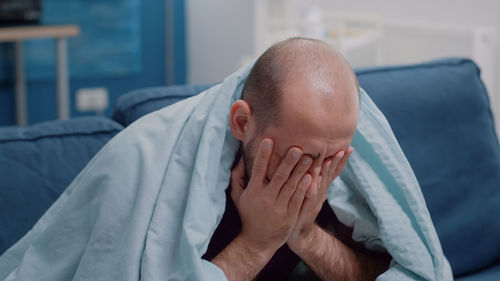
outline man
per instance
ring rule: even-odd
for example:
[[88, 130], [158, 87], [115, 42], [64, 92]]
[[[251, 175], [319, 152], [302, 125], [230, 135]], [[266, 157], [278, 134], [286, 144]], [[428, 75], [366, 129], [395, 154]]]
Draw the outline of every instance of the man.
[[[323, 42], [304, 39], [292, 39], [277, 44], [263, 54], [249, 73], [249, 67], [244, 67], [204, 93], [149, 114], [130, 125], [106, 144], [27, 234], [0, 257], [0, 280], [122, 280], [126, 281], [149, 280], [285, 280], [301, 258], [323, 280], [371, 280], [383, 273], [382, 280], [452, 280], [451, 270], [443, 254], [416, 180], [384, 117], [363, 91], [359, 92], [354, 74], [343, 58]], [[392, 255], [371, 253], [351, 240], [351, 236], [370, 249], [386, 249]], [[340, 220], [353, 227], [352, 231], [338, 222], [332, 209], [336, 211]], [[330, 185], [345, 167], [345, 172], [333, 184], [335, 189], [328, 191]], [[352, 153], [351, 140], [358, 150]], [[394, 196], [396, 192], [404, 192], [404, 196]]]
[[[294, 38], [276, 44], [266, 51], [257, 61], [251, 71], [243, 88], [242, 99], [233, 104], [230, 115], [230, 126], [233, 136], [241, 142], [243, 157], [233, 168], [231, 183], [231, 192], [223, 219], [212, 239], [205, 257], [222, 269], [229, 280], [251, 280], [255, 278], [273, 280], [286, 279], [300, 258], [323, 280], [373, 280], [388, 267], [388, 258], [364, 252], [356, 252], [344, 244], [328, 231], [314, 223], [325, 202], [329, 185], [341, 172], [353, 150], [350, 143], [355, 133], [359, 108], [359, 90], [355, 75], [343, 57], [327, 44], [316, 40]], [[328, 205], [321, 212], [330, 224], [340, 225]]]

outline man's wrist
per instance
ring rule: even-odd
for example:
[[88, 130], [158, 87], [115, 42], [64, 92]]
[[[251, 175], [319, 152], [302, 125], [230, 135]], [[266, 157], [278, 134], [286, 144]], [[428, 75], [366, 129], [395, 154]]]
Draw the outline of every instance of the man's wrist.
[[293, 241], [289, 241], [288, 244], [289, 248], [296, 254], [303, 259], [307, 256], [314, 256], [322, 254], [318, 253], [324, 248], [325, 237], [330, 235], [327, 233], [317, 225], [313, 224], [308, 232], [304, 234], [301, 238]]
[[222, 270], [223, 270], [228, 280], [253, 280], [262, 269], [269, 261], [275, 253], [270, 250], [263, 250], [254, 246], [252, 242], [239, 235], [222, 251], [211, 261]]
[[302, 242], [289, 245], [290, 249], [296, 253], [322, 280], [373, 280], [385, 271], [389, 266], [390, 259], [381, 259], [375, 256], [369, 256], [365, 254], [358, 253], [345, 245], [332, 234], [315, 224], [314, 228], [308, 236], [300, 241]]
[[233, 241], [236, 247], [242, 250], [245, 256], [254, 260], [259, 263], [263, 263], [266, 264], [272, 257], [277, 250], [269, 247], [265, 247], [239, 234]]

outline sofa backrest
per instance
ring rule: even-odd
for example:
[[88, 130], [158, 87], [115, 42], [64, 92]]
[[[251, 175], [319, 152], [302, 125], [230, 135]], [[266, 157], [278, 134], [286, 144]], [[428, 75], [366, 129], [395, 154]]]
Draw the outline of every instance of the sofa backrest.
[[127, 93], [119, 97], [115, 104], [115, 108], [112, 117], [116, 121], [125, 126], [127, 126], [141, 117], [147, 114], [184, 99], [200, 93], [212, 86], [213, 85], [176, 85], [178, 86], [162, 87], [156, 87], [140, 89]]
[[54, 121], [23, 128], [9, 127], [0, 129], [0, 255], [25, 234], [36, 222], [65, 189], [87, 163], [107, 141], [123, 128], [120, 124], [106, 118], [89, 117], [60, 121]]
[[[500, 157], [499, 144], [495, 131], [487, 93], [480, 79], [480, 71], [472, 61], [465, 59], [447, 59], [422, 64], [361, 69], [356, 71], [360, 84], [367, 92], [387, 118], [419, 181], [433, 221], [442, 244], [444, 252], [448, 258], [456, 275], [464, 274], [492, 264], [500, 259]], [[143, 115], [196, 94], [210, 86], [176, 86], [140, 90], [120, 97], [113, 118], [126, 126]]]
[[500, 152], [487, 93], [480, 77], [480, 71], [472, 61], [463, 59], [448, 59], [419, 65], [365, 69], [357, 72], [360, 83], [387, 118], [400, 144], [418, 179], [445, 254], [449, 260], [456, 275], [464, 274], [492, 264], [500, 259]]

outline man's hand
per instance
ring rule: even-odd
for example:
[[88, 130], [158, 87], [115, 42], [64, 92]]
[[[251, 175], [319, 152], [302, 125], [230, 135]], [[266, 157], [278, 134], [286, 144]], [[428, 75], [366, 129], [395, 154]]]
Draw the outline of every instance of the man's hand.
[[231, 177], [231, 196], [236, 206], [242, 222], [242, 231], [212, 262], [222, 269], [229, 280], [252, 280], [269, 261], [277, 250], [287, 241], [297, 221], [298, 216], [307, 191], [311, 184], [312, 176], [307, 172], [312, 163], [312, 158], [308, 156], [302, 156], [302, 150], [296, 147], [290, 148], [269, 181], [266, 177], [269, 163], [273, 149], [273, 142], [269, 139], [264, 139], [259, 146], [254, 162], [250, 179], [246, 188], [244, 179], [245, 173], [244, 161], [242, 159], [233, 170]]
[[340, 151], [331, 158], [324, 161], [319, 175], [311, 185], [308, 191], [300, 212], [297, 222], [287, 242], [288, 246], [323, 280], [373, 280], [387, 269], [389, 265], [390, 259], [385, 256], [375, 255], [369, 255], [356, 252], [352, 250], [331, 234], [319, 227], [314, 222], [327, 196], [328, 188], [333, 180], [341, 173], [349, 157], [354, 149], [351, 147], [345, 151]]
[[354, 148], [350, 147], [345, 151], [341, 150], [335, 154], [332, 158], [324, 160], [321, 169], [320, 173], [309, 189], [303, 202], [297, 222], [287, 242], [288, 246], [295, 252], [298, 254], [304, 248], [309, 247], [309, 244], [312, 242], [314, 234], [314, 222], [320, 211], [322, 206], [326, 199], [329, 186], [332, 182], [342, 171], [349, 157], [354, 150]]
[[242, 222], [242, 230], [239, 236], [257, 249], [272, 254], [287, 241], [296, 222], [307, 191], [313, 177], [307, 172], [312, 162], [310, 156], [302, 156], [301, 148], [295, 147], [290, 148], [270, 180], [266, 179], [267, 170], [273, 147], [273, 142], [269, 139], [264, 139], [260, 145], [255, 158], [250, 179], [246, 188], [243, 181], [244, 173], [244, 162], [240, 161], [237, 167], [233, 170], [231, 182], [231, 196], [236, 206]]

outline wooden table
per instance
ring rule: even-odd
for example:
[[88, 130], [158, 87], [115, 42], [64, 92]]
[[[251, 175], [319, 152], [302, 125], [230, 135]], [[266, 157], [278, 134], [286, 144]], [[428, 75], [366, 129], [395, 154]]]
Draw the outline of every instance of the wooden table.
[[0, 28], [0, 42], [13, 42], [15, 45], [15, 89], [16, 119], [17, 125], [22, 126], [27, 125], [26, 81], [24, 69], [23, 41], [38, 38], [56, 38], [57, 92], [57, 110], [59, 119], [65, 119], [69, 118], [69, 84], [67, 54], [67, 46], [66, 37], [75, 36], [79, 34], [79, 27], [76, 25], [58, 25], [56, 26], [30, 26], [10, 27]]

